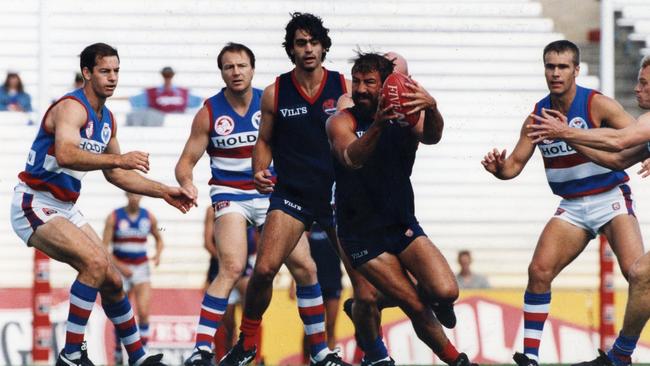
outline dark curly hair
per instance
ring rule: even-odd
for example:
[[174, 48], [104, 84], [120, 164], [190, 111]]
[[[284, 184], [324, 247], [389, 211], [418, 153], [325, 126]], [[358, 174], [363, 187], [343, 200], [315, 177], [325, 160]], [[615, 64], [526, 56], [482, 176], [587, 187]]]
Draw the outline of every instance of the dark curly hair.
[[295, 12], [290, 14], [292, 18], [289, 22], [286, 27], [285, 39], [283, 45], [287, 54], [293, 63], [295, 59], [291, 52], [296, 31], [300, 29], [311, 35], [312, 37], [320, 42], [323, 48], [322, 58], [321, 61], [325, 61], [326, 54], [331, 46], [331, 39], [328, 34], [330, 29], [324, 27], [321, 17], [308, 13]]
[[359, 72], [364, 73], [369, 73], [376, 70], [380, 75], [382, 84], [388, 76], [394, 71], [394, 63], [381, 54], [372, 52], [364, 53], [360, 51], [356, 51], [357, 57], [353, 59], [352, 74]]

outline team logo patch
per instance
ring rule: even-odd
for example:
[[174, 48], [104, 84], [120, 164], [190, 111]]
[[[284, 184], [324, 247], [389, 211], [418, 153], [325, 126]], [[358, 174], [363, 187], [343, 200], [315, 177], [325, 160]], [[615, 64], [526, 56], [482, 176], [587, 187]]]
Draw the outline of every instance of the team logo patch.
[[142, 219], [139, 223], [139, 229], [143, 232], [149, 232], [151, 229], [151, 224], [150, 220], [146, 219]]
[[619, 202], [614, 202], [612, 205], [612, 209], [615, 211], [620, 210], [621, 207]]
[[224, 115], [220, 116], [216, 119], [214, 128], [216, 133], [221, 136], [228, 135], [234, 130], [235, 124], [232, 118], [228, 116]]
[[43, 213], [47, 216], [50, 216], [57, 213], [59, 212], [55, 209], [47, 208], [42, 208]]
[[561, 208], [557, 208], [556, 212], [555, 212], [554, 216], [558, 216], [564, 213], [565, 211], [565, 209]]
[[85, 130], [86, 135], [89, 140], [92, 136], [94, 131], [94, 125], [93, 121], [88, 121]]
[[255, 112], [251, 119], [251, 122], [253, 126], [255, 129], [259, 129], [261, 118], [261, 111], [256, 111], [258, 112]]
[[107, 144], [111, 137], [111, 133], [112, 135], [111, 129], [108, 123], [104, 123], [102, 129], [101, 134], [101, 138], [105, 145], [106, 144]]
[[333, 115], [336, 111], [336, 100], [331, 98], [326, 100], [325, 100], [322, 105], [323, 109], [324, 112], [329, 115]]
[[118, 224], [118, 228], [123, 231], [129, 229], [130, 225], [127, 219], [121, 219]]
[[588, 125], [586, 121], [581, 117], [575, 117], [568, 122], [569, 127], [573, 128], [588, 129]]
[[230, 206], [230, 201], [219, 201], [215, 204], [216, 210], [217, 211], [219, 211], [224, 209]]

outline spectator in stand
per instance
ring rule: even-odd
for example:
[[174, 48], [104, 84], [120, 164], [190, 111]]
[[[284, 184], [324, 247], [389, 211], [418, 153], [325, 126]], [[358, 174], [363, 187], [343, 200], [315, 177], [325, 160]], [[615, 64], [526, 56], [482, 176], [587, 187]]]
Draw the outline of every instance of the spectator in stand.
[[17, 72], [9, 71], [7, 74], [5, 81], [2, 87], [0, 87], [0, 111], [32, 112], [31, 99], [30, 95], [24, 92], [23, 84]]
[[490, 287], [489, 283], [486, 277], [480, 274], [474, 273], [470, 268], [472, 262], [471, 253], [467, 250], [461, 250], [458, 254], [458, 261], [460, 269], [456, 276], [459, 288], [464, 289], [482, 289]]
[[134, 109], [143, 109], [150, 108], [165, 113], [183, 113], [189, 108], [195, 108], [200, 106], [202, 101], [201, 97], [190, 94], [189, 89], [176, 86], [171, 83], [175, 73], [171, 67], [167, 66], [160, 71], [165, 83], [159, 87], [153, 87], [145, 89], [143, 93], [129, 98], [130, 103]]
[[73, 85], [74, 89], [78, 89], [83, 87], [84, 85], [84, 80], [82, 75], [80, 72], [76, 72], [78, 73], [75, 73], [74, 83]]

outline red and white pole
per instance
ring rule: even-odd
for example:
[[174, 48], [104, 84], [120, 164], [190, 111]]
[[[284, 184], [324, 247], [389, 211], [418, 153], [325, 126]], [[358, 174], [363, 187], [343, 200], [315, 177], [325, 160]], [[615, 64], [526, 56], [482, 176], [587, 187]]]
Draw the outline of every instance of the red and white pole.
[[610, 348], [614, 342], [616, 337], [615, 328], [614, 288], [614, 255], [610, 247], [606, 238], [600, 234], [600, 286], [599, 290], [600, 306], [600, 326], [599, 330], [600, 338], [600, 348], [606, 350]]
[[32, 293], [32, 310], [33, 316], [32, 331], [32, 359], [34, 364], [49, 364], [50, 352], [52, 345], [52, 329], [50, 321], [49, 314], [52, 303], [50, 281], [50, 260], [48, 256], [40, 251], [35, 250], [34, 255], [34, 275]]

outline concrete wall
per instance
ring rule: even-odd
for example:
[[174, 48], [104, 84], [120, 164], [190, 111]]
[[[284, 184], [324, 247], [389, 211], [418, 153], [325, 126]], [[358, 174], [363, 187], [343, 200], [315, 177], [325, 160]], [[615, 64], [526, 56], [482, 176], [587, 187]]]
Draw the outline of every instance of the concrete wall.
[[587, 42], [587, 33], [592, 29], [600, 28], [600, 2], [596, 0], [540, 0], [543, 10], [543, 15], [554, 20], [555, 24], [555, 31], [564, 33], [567, 39], [579, 43]]

